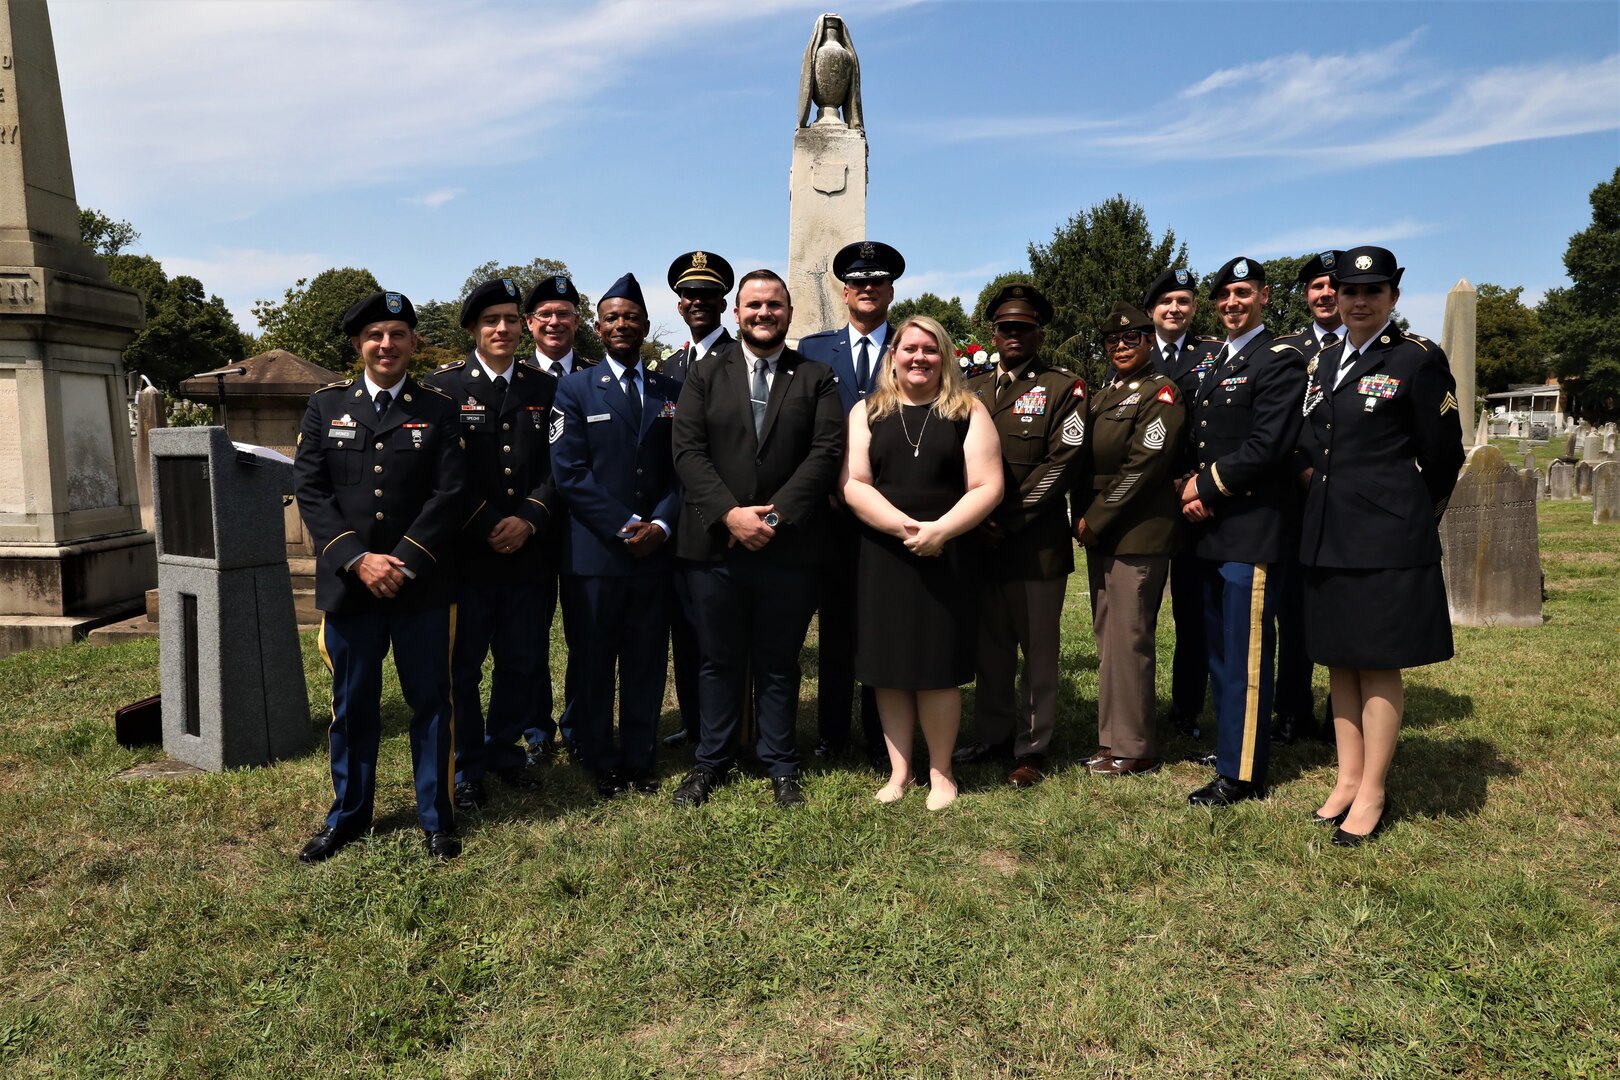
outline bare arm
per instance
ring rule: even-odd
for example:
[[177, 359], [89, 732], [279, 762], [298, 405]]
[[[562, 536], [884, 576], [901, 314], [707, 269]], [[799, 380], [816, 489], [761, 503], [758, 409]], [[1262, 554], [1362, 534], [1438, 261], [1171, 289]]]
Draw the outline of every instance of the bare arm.
[[868, 424], [866, 402], [858, 402], [849, 417], [847, 450], [844, 459], [840, 481], [840, 488], [846, 503], [862, 522], [881, 532], [903, 539], [912, 534], [917, 523], [897, 509], [874, 487], [870, 459], [871, 430]]
[[1002, 463], [1000, 438], [986, 407], [975, 399], [964, 447], [964, 465], [966, 490], [951, 509], [936, 521], [922, 523], [916, 535], [906, 542], [909, 549], [920, 555], [940, 555], [946, 542], [968, 532], [983, 522], [1001, 502], [1004, 491], [1004, 472]]

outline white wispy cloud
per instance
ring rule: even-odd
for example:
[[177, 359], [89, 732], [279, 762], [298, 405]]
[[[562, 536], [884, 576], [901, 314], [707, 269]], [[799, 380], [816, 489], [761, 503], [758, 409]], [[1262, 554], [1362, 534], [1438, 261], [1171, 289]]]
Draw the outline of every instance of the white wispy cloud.
[[155, 255], [169, 276], [188, 275], [198, 278], [209, 291], [220, 294], [242, 328], [252, 330], [256, 325], [251, 312], [253, 297], [272, 298], [279, 301], [283, 291], [297, 279], [311, 277], [333, 265], [331, 254], [316, 252], [283, 252], [248, 248], [215, 250], [203, 256], [159, 253]]
[[1313, 225], [1280, 233], [1245, 246], [1245, 250], [1255, 256], [1263, 258], [1276, 255], [1296, 256], [1303, 253], [1370, 244], [1388, 246], [1405, 239], [1431, 234], [1438, 230], [1437, 224], [1409, 219], [1367, 224], [1343, 224]]
[[439, 208], [465, 192], [462, 188], [444, 188], [418, 195], [401, 198], [401, 203], [429, 208]]
[[929, 292], [947, 299], [954, 297], [961, 299], [965, 307], [970, 308], [977, 302], [979, 290], [993, 277], [1019, 267], [1001, 262], [988, 262], [978, 266], [957, 270], [942, 269], [907, 273], [896, 284], [896, 299], [914, 298]]

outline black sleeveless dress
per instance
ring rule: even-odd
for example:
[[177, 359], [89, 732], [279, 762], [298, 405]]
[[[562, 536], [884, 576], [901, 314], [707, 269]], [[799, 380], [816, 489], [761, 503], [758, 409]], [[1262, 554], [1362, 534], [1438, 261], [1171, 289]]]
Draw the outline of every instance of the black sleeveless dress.
[[[912, 690], [947, 689], [973, 681], [976, 659], [975, 593], [969, 575], [975, 548], [971, 534], [951, 540], [939, 557], [922, 557], [909, 552], [900, 540], [863, 526], [858, 566], [856, 677], [871, 687]], [[948, 421], [929, 414], [931, 406], [902, 405], [903, 413], [892, 413], [871, 424], [870, 461], [875, 489], [897, 508], [919, 522], [939, 519], [965, 494], [964, 445], [970, 420]], [[914, 453], [906, 431], [912, 440], [921, 439]]]

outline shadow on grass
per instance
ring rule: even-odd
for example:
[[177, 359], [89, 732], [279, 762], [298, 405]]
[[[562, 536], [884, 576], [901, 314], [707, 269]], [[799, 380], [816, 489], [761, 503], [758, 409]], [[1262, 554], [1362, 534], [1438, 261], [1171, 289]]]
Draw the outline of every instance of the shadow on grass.
[[1499, 756], [1493, 744], [1475, 737], [1449, 738], [1420, 734], [1402, 734], [1391, 772], [1390, 788], [1397, 818], [1423, 816], [1463, 817], [1477, 815], [1486, 804], [1490, 783], [1497, 778], [1518, 776], [1519, 768]]

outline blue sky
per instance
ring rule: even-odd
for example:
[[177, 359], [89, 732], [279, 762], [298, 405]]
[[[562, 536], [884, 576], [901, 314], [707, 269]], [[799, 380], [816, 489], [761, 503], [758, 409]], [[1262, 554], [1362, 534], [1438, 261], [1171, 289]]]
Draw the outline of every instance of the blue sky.
[[[416, 300], [454, 298], [470, 269], [487, 260], [563, 259], [592, 296], [628, 269], [640, 278], [667, 339], [684, 338], [663, 274], [672, 256], [695, 247], [718, 251], [740, 271], [760, 265], [786, 270], [788, 176], [801, 55], [824, 0], [407, 3], [391, 0], [51, 0], [79, 203], [132, 222], [170, 273], [194, 273], [251, 328], [250, 305], [330, 266], [361, 265]], [[1024, 264], [1026, 244], [1119, 191], [1143, 205], [1155, 233], [1171, 227], [1205, 273], [1232, 256], [1296, 255], [1315, 248], [1382, 242], [1408, 267], [1401, 307], [1418, 331], [1438, 335], [1444, 294], [1460, 278], [1526, 287], [1529, 300], [1561, 282], [1567, 237], [1590, 222], [1587, 193], [1620, 165], [1620, 6], [1613, 3], [1051, 3], [869, 2], [841, 6], [860, 57], [871, 172], [867, 233], [900, 248], [909, 264], [897, 294], [961, 294], [969, 304], [989, 277]]]

